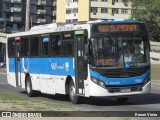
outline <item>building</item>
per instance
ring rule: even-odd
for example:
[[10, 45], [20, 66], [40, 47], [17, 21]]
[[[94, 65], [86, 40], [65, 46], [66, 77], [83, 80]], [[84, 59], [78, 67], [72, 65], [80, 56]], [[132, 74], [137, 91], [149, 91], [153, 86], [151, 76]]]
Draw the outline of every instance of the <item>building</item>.
[[56, 22], [56, 0], [30, 0], [31, 4], [30, 8], [31, 16], [31, 22], [34, 24], [45, 24], [49, 23]]
[[[0, 18], [4, 18], [6, 21], [6, 26], [11, 28], [16, 31], [16, 30], [20, 31], [24, 29], [25, 24], [26, 8], [26, 0], [0, 0]], [[41, 24], [43, 24], [55, 22], [56, 18], [56, 0], [30, 0], [30, 26]]]
[[22, 21], [24, 21], [25, 17], [24, 19], [25, 12], [24, 11], [25, 7], [24, 9], [24, 4], [23, 0], [22, 1], [20, 0], [0, 0], [0, 18], [4, 18], [6, 21], [6, 25], [7, 27], [11, 27], [16, 29], [17, 28], [22, 28], [23, 24], [24, 25]]
[[124, 3], [127, 0], [58, 0], [57, 3], [57, 17], [56, 22], [62, 22], [73, 23], [79, 21], [85, 21], [101, 19], [104, 20], [125, 19], [129, 19], [129, 18], [131, 14], [131, 5], [130, 1], [127, 7]]

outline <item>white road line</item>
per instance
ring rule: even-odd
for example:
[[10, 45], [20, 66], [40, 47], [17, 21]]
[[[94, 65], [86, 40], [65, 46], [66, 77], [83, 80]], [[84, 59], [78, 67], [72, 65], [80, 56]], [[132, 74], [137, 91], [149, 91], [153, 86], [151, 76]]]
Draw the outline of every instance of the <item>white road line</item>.
[[0, 85], [4, 85], [9, 83], [0, 83]]
[[4, 74], [3, 75], [8, 73], [0, 73], [0, 74]]
[[154, 88], [160, 88], [160, 85], [159, 87], [157, 86], [151, 86]]

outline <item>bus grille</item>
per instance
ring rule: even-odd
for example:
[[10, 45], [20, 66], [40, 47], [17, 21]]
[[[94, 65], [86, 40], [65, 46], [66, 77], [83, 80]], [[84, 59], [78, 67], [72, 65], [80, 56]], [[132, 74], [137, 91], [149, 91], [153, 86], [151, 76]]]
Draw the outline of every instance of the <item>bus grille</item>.
[[[142, 91], [142, 86], [132, 86], [128, 87], [111, 87], [107, 88], [110, 93], [119, 93], [132, 92]], [[125, 90], [126, 90], [126, 91], [125, 92]], [[129, 90], [129, 91], [128, 92], [128, 90]]]
[[137, 68], [133, 68], [121, 69], [123, 68], [119, 69], [93, 69], [94, 71], [105, 77], [110, 78], [122, 78], [133, 77], [140, 76], [146, 73], [147, 71], [147, 69], [148, 71], [150, 67], [149, 66], [147, 67]]

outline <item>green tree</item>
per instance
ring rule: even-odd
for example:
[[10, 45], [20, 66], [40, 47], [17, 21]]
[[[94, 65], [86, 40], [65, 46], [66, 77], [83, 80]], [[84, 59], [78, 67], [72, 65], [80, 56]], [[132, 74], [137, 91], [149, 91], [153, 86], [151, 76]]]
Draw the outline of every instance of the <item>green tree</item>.
[[[150, 40], [155, 41], [160, 41], [160, 13], [160, 0], [130, 0], [132, 5], [132, 8], [131, 19], [134, 19], [139, 21], [143, 21], [147, 23], [147, 26], [149, 34]], [[124, 3], [127, 4], [127, 3], [128, 2]]]

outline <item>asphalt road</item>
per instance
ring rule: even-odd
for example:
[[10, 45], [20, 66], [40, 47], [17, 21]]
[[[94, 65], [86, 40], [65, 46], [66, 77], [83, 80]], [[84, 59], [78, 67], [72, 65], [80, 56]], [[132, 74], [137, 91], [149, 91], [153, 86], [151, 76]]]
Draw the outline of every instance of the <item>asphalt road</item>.
[[[127, 103], [123, 104], [117, 103], [117, 101], [113, 98], [106, 98], [108, 97], [98, 98], [94, 97], [90, 98], [85, 98], [84, 101], [86, 101], [82, 104], [75, 105], [70, 102], [69, 101], [65, 96], [61, 95], [55, 95], [57, 96], [52, 95], [40, 94], [36, 97], [33, 98], [45, 101], [49, 101], [58, 103], [62, 104], [66, 104], [76, 108], [78, 108], [83, 111], [160, 111], [160, 87], [158, 87], [152, 86], [152, 90], [151, 93], [143, 95], [134, 96], [130, 97]], [[15, 88], [7, 84], [6, 74], [5, 69], [0, 68], [0, 92], [8, 93], [19, 94], [17, 95], [27, 96], [24, 89], [19, 88]]]

